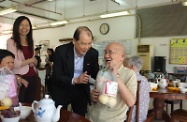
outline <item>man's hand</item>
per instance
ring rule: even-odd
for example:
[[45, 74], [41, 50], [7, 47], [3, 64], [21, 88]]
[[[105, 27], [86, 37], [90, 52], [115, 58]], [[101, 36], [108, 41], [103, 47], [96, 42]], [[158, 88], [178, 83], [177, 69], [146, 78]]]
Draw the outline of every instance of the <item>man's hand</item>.
[[74, 83], [77, 84], [87, 84], [89, 81], [89, 77], [90, 77], [87, 73], [87, 71], [86, 71], [79, 76], [80, 77], [74, 78]]
[[91, 98], [93, 102], [97, 102], [99, 97], [99, 91], [97, 89], [93, 89], [92, 91], [91, 89]]

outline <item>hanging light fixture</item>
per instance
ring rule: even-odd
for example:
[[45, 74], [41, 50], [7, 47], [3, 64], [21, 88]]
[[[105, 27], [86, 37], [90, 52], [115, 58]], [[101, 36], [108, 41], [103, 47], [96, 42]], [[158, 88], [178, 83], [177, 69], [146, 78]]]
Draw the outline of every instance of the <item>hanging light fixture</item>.
[[128, 11], [123, 11], [121, 12], [113, 13], [100, 15], [100, 18], [107, 18], [120, 16], [129, 15], [131, 13]]
[[4, 30], [3, 29], [2, 34], [11, 34], [12, 32], [12, 30]]
[[187, 1], [183, 1], [185, 2], [182, 2], [183, 6], [187, 6]]
[[51, 26], [61, 25], [66, 24], [69, 22], [65, 20], [63, 21], [59, 21], [50, 23]]
[[16, 8], [7, 8], [9, 9], [5, 9], [0, 11], [0, 15], [4, 15], [10, 13], [17, 11]]

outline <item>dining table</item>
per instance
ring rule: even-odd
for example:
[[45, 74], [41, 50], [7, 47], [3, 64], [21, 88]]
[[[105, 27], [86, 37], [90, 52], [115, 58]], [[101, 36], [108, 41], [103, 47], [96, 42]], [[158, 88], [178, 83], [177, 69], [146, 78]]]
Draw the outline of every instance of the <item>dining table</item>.
[[[63, 109], [61, 109], [60, 114], [60, 118], [58, 122], [91, 122], [89, 120], [82, 116], [73, 112]], [[35, 120], [33, 112], [31, 112], [31, 114], [25, 119], [18, 121], [21, 122], [36, 122], [36, 120]], [[1, 119], [0, 121], [1, 122]]]
[[178, 90], [170, 90], [167, 88], [163, 88], [165, 89], [158, 89], [153, 91], [153, 89], [150, 93], [150, 97], [154, 99], [153, 102], [153, 109], [149, 110], [149, 115], [151, 112], [154, 116], [155, 120], [165, 120], [167, 122], [171, 121], [170, 120], [170, 116], [164, 109], [165, 105], [165, 101], [166, 99], [175, 100], [187, 100], [187, 95], [186, 93], [182, 93]]

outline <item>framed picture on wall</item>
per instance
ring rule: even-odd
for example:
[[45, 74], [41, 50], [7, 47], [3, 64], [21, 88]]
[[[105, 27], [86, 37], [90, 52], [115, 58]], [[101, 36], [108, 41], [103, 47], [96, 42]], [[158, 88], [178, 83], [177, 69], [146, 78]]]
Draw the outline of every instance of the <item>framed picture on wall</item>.
[[73, 39], [74, 38], [62, 38], [64, 39], [59, 39], [60, 42], [64, 44], [71, 42]]

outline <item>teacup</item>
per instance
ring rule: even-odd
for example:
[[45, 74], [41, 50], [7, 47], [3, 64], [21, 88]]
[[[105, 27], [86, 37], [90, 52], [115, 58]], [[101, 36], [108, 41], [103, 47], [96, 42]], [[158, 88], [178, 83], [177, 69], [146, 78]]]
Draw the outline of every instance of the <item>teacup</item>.
[[150, 82], [151, 89], [159, 87], [158, 86], [158, 84]]
[[179, 84], [178, 82], [178, 87], [182, 87], [183, 88], [187, 87], [187, 83], [184, 83], [180, 82]]
[[181, 93], [186, 93], [187, 92], [187, 88], [181, 87], [179, 87]]
[[173, 86], [176, 87], [178, 82], [179, 81], [176, 80], [172, 81]]

